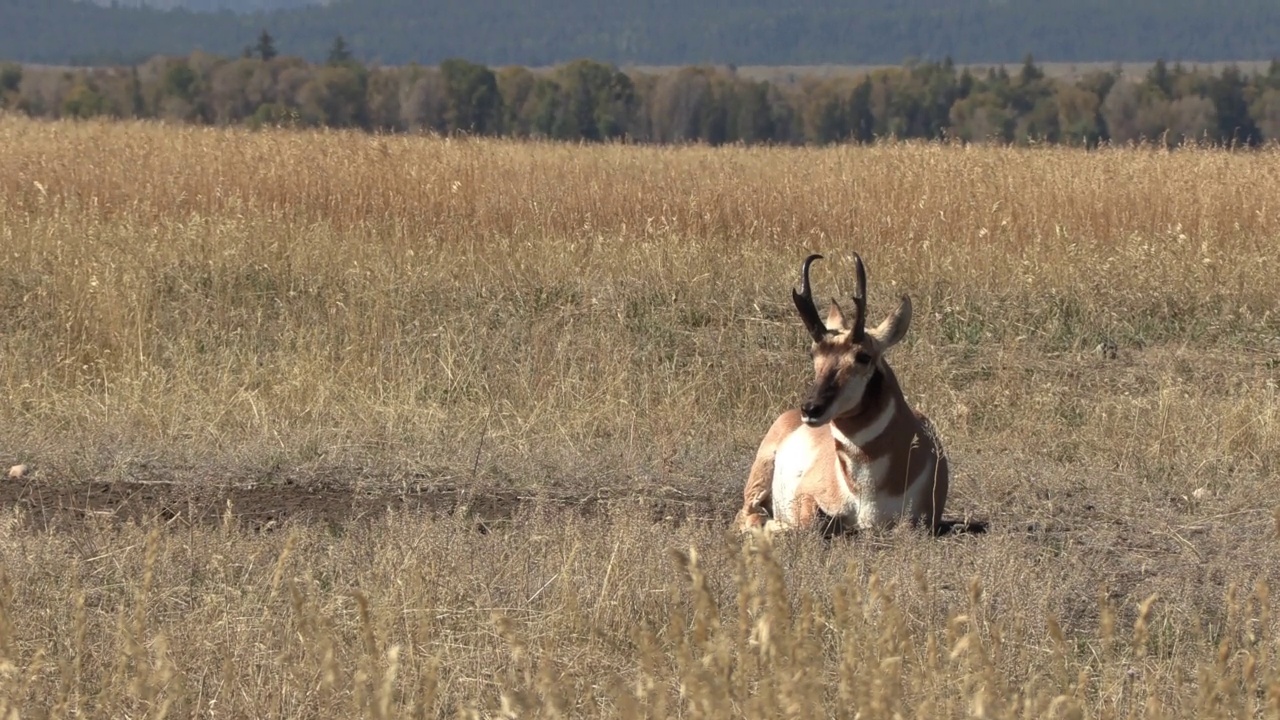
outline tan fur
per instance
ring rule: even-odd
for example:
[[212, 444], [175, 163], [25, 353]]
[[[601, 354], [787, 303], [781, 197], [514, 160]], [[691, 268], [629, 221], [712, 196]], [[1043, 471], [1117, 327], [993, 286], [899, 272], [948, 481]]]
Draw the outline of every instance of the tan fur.
[[[936, 531], [943, 513], [949, 486], [949, 465], [928, 418], [910, 407], [884, 354], [905, 336], [911, 320], [911, 303], [905, 295], [896, 311], [874, 329], [867, 329], [858, 340], [834, 300], [826, 317], [826, 333], [817, 327], [812, 349], [815, 383], [801, 409], [790, 409], [777, 418], [761, 442], [744, 489], [744, 504], [736, 520], [740, 531], [765, 525], [769, 518], [786, 518], [767, 522], [770, 527], [814, 527], [820, 512], [844, 527], [890, 527], [902, 517]], [[774, 507], [780, 491], [788, 507]], [[814, 414], [806, 424], [805, 413]]]
[[[931, 491], [924, 496], [924, 502], [913, 509], [910, 518], [914, 522], [925, 522], [931, 530], [936, 530], [942, 515], [949, 484], [949, 466], [926, 416], [910, 408], [890, 367], [882, 362], [881, 372], [886, 373], [880, 400], [867, 413], [878, 412], [886, 403], [895, 406], [894, 418], [876, 439], [860, 447], [842, 447], [836, 442], [837, 452], [846, 455], [856, 464], [865, 465], [884, 458], [888, 469], [875, 481], [875, 495], [881, 498], [899, 498], [907, 491], [910, 482], [931, 470]], [[847, 437], [856, 434], [861, 427], [857, 421], [846, 415], [837, 417], [829, 423]], [[826, 481], [834, 484], [838, 480], [833, 469]]]
[[745, 530], [752, 527], [761, 527], [772, 513], [772, 486], [774, 470], [774, 456], [782, 440], [802, 425], [798, 410], [790, 410], [777, 418], [765, 435], [758, 449], [743, 492], [744, 504], [737, 517], [737, 523], [740, 529]]

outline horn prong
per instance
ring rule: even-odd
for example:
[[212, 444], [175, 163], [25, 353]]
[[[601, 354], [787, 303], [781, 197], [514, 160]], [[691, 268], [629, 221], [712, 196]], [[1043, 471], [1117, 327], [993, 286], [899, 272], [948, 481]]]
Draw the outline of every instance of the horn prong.
[[821, 319], [814, 304], [810, 279], [810, 269], [813, 262], [824, 257], [819, 254], [812, 254], [804, 260], [802, 267], [800, 291], [792, 290], [793, 301], [802, 320], [808, 332], [815, 342], [821, 341], [828, 331]]
[[867, 311], [866, 288], [866, 273], [863, 261], [858, 252], [853, 252], [856, 271], [856, 286], [853, 296], [853, 302], [855, 306], [855, 317], [853, 327], [853, 339], [860, 342], [865, 334], [865, 330]]

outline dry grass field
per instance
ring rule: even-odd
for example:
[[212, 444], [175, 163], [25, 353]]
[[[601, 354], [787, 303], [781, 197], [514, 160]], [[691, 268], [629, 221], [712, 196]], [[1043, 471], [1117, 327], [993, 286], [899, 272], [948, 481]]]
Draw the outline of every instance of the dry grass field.
[[[1053, 718], [1280, 717], [1280, 639], [1267, 588], [1278, 585], [1276, 480], [1280, 465], [1280, 152], [1011, 149], [910, 144], [818, 149], [584, 147], [348, 134], [182, 128], [155, 124], [46, 123], [0, 117], [0, 464], [31, 466], [0, 488], [0, 717], [46, 718], [627, 717]], [[828, 255], [814, 273], [819, 296], [849, 295], [854, 249], [867, 260], [873, 321], [907, 291], [916, 305], [909, 338], [889, 356], [913, 404], [931, 415], [953, 459], [950, 519], [983, 521], [988, 532], [927, 537], [905, 530], [838, 538], [742, 538], [728, 532], [755, 445], [776, 414], [794, 404], [810, 380], [805, 335], [788, 296], [808, 251]]]

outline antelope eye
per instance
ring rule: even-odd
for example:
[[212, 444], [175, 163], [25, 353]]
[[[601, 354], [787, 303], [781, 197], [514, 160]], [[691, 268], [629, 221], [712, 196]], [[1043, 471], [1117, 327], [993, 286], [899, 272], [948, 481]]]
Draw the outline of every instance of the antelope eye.
[[864, 352], [859, 352], [855, 354], [855, 362], [859, 365], [866, 365], [870, 363], [872, 359], [870, 355]]

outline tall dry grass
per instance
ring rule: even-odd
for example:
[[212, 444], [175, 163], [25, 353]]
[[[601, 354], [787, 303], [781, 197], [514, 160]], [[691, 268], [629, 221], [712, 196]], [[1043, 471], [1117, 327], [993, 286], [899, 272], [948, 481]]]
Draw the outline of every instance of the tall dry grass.
[[[611, 515], [589, 520], [543, 508], [480, 536], [464, 520], [397, 517], [335, 528], [300, 523], [274, 535], [172, 522], [162, 531], [87, 517], [69, 530], [42, 532], [39, 512], [13, 512], [0, 542], [7, 583], [0, 595], [0, 689], [30, 715], [381, 716], [418, 706], [428, 715], [525, 703], [570, 716], [638, 716], [628, 697], [660, 716], [950, 716], [1225, 717], [1276, 711], [1275, 629], [1264, 588], [1277, 582], [1272, 513], [1280, 436], [1276, 243], [1280, 236], [1280, 165], [1274, 152], [1005, 149], [893, 144], [869, 148], [795, 149], [582, 147], [347, 134], [195, 129], [146, 124], [51, 124], [0, 118], [0, 461], [30, 462], [36, 484], [148, 479], [188, 484], [322, 482], [378, 493], [433, 484], [620, 496]], [[819, 294], [848, 295], [851, 250], [867, 259], [874, 315], [909, 291], [916, 311], [908, 341], [891, 357], [913, 403], [933, 417], [957, 468], [948, 514], [990, 520], [988, 536], [931, 540], [898, 533], [826, 545], [800, 537], [759, 555], [722, 536], [759, 435], [808, 382], [802, 332], [787, 295], [806, 252], [829, 255], [814, 271]], [[634, 509], [651, 493], [721, 501], [723, 515], [654, 524]], [[674, 573], [669, 549], [700, 551], [692, 579]]]
[[[667, 471], [673, 483], [704, 484], [706, 473], [736, 461], [803, 385], [804, 359], [787, 291], [807, 250], [845, 257], [817, 269], [820, 293], [848, 293], [848, 250], [860, 250], [870, 264], [872, 309], [883, 314], [899, 291], [913, 294], [917, 312], [909, 346], [896, 356], [909, 388], [963, 453], [1025, 437], [1029, 448], [1065, 442], [1044, 413], [1066, 414], [1077, 455], [1117, 462], [1154, 447], [1116, 448], [1142, 418], [1164, 412], [1183, 425], [1172, 448], [1215, 460], [1227, 447], [1254, 447], [1260, 463], [1276, 447], [1258, 417], [1270, 401], [1255, 374], [1237, 388], [1210, 386], [1222, 366], [1248, 374], [1260, 352], [1275, 351], [1277, 279], [1270, 269], [1280, 217], [1271, 192], [1280, 182], [1274, 154], [978, 149], [899, 145], [867, 149], [668, 149], [537, 145], [337, 134], [256, 133], [140, 125], [53, 125], [10, 119], [0, 126], [0, 208], [6, 252], [2, 325], [5, 446], [75, 478], [162, 460], [187, 470], [210, 465], [371, 468], [372, 474], [470, 475], [478, 447], [484, 472], [510, 482], [540, 481], [579, 466], [617, 480]], [[1197, 345], [1140, 397], [1116, 398], [1075, 354], [1108, 339], [1137, 354]], [[1030, 369], [1067, 388], [1022, 380]]]
[[655, 528], [632, 518], [592, 521], [534, 510], [517, 533], [479, 535], [458, 517], [429, 522], [402, 514], [352, 528], [338, 539], [312, 524], [258, 537], [225, 525], [145, 528], [90, 521], [73, 534], [34, 534], [9, 517], [0, 536], [0, 709], [27, 717], [206, 717], [210, 718], [387, 717], [774, 717], [1211, 718], [1280, 716], [1280, 679], [1268, 583], [1233, 584], [1204, 606], [1177, 595], [1111, 596], [1102, 587], [1073, 589], [1095, 612], [1087, 624], [1064, 616], [1064, 588], [1081, 580], [1075, 549], [1058, 553], [1018, 536], [995, 535], [973, 542], [941, 541], [906, 533], [834, 548], [800, 536], [776, 548], [763, 540], [740, 545], [702, 524]]

